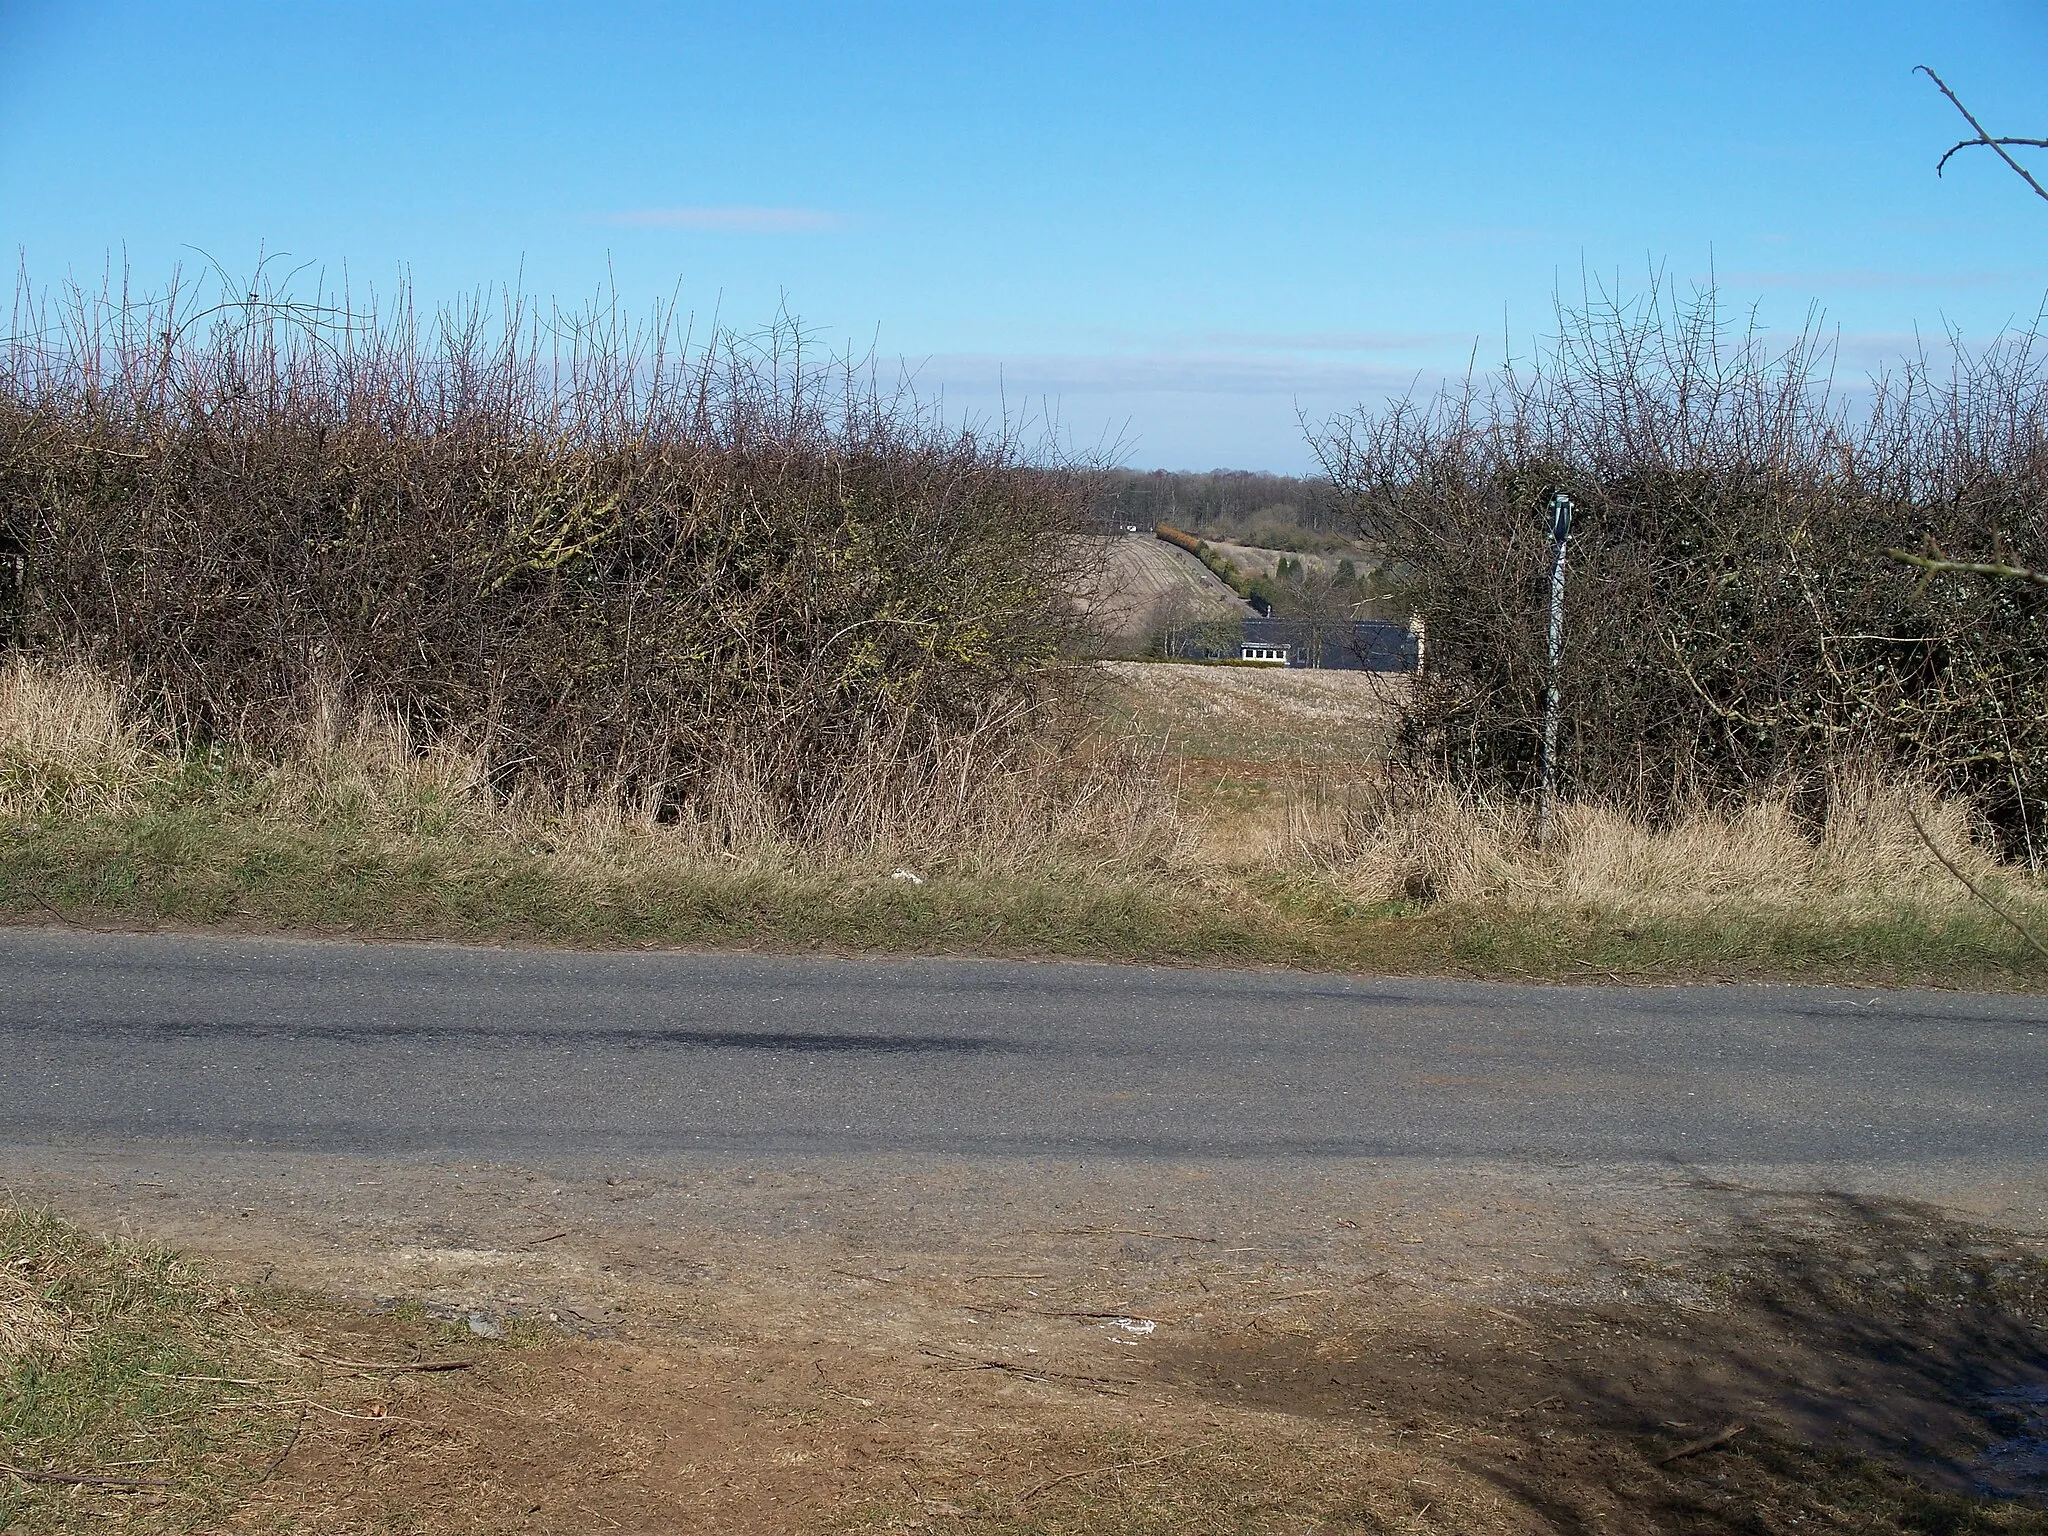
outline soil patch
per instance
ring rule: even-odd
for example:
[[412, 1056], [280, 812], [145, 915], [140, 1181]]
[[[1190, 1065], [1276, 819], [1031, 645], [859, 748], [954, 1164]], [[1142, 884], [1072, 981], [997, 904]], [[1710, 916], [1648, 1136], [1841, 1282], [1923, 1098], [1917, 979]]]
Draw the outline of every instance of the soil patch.
[[[230, 1214], [216, 1224], [230, 1270], [273, 1250], [293, 1281], [327, 1274], [342, 1300], [284, 1292], [266, 1304], [325, 1366], [311, 1384], [287, 1454], [217, 1529], [253, 1532], [700, 1532], [1217, 1533], [2048, 1532], [2037, 1395], [2048, 1379], [2048, 1267], [2040, 1242], [1905, 1201], [1708, 1188], [1658, 1218], [1532, 1207], [1468, 1174], [1436, 1191], [1411, 1183], [1377, 1207], [1328, 1199], [1239, 1218], [1240, 1192], [1190, 1171], [1149, 1173], [1150, 1203], [1130, 1176], [1042, 1178], [1043, 1208], [992, 1175], [935, 1172], [896, 1181], [886, 1209], [853, 1206], [818, 1174], [735, 1175], [728, 1190], [614, 1173], [550, 1196], [525, 1175], [481, 1169], [424, 1176], [397, 1189], [423, 1235], [390, 1248], [363, 1205], [304, 1205], [291, 1233]], [[80, 1490], [78, 1530], [148, 1496]], [[354, 1248], [322, 1257], [307, 1247], [330, 1223]], [[397, 1368], [456, 1353], [476, 1363], [449, 1373]], [[511, 1234], [488, 1248], [469, 1229], [487, 1218]], [[679, 1220], [663, 1202], [687, 1199], [701, 1215]], [[291, 1425], [268, 1428], [260, 1461]]]
[[1956, 1222], [1925, 1206], [1838, 1197], [1789, 1202], [1751, 1218], [1733, 1251], [1708, 1264], [1616, 1254], [1606, 1275], [1565, 1286], [1529, 1284], [1503, 1304], [1358, 1324], [1334, 1308], [1315, 1307], [1164, 1348], [1151, 1358], [1162, 1379], [1215, 1400], [1311, 1418], [1371, 1424], [1452, 1447], [1447, 1456], [1559, 1530], [1790, 1531], [1815, 1514], [1864, 1529], [2048, 1529], [2048, 1268], [2034, 1243]]

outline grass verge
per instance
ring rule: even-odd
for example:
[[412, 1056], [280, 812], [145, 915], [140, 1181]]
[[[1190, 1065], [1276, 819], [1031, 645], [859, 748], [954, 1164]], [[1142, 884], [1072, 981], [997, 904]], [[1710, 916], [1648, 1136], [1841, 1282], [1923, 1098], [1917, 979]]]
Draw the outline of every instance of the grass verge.
[[1719, 899], [1690, 908], [1648, 910], [1623, 902], [1457, 897], [1433, 903], [1362, 898], [1316, 867], [1106, 868], [1057, 858], [1022, 869], [935, 868], [911, 882], [881, 863], [780, 858], [680, 859], [654, 856], [630, 837], [595, 855], [461, 829], [401, 832], [346, 820], [291, 825], [208, 799], [160, 800], [125, 814], [20, 821], [0, 835], [0, 918], [10, 922], [287, 932], [605, 947], [735, 947], [875, 953], [983, 954], [1570, 981], [1756, 979], [2018, 988], [2048, 984], [2048, 965], [1988, 911], [1957, 902]]
[[[1561, 980], [1731, 978], [2030, 988], [2048, 980], [2048, 957], [1960, 888], [1958, 868], [2040, 931], [2048, 931], [2048, 888], [1982, 845], [1968, 805], [1843, 769], [1818, 820], [1785, 790], [1651, 824], [1610, 806], [1569, 804], [1541, 849], [1526, 804], [1480, 800], [1370, 764], [1393, 700], [1328, 677], [1267, 679], [1222, 671], [1229, 685], [1131, 692], [1130, 668], [1103, 674], [1130, 720], [1014, 757], [937, 757], [912, 779], [854, 778], [821, 793], [794, 825], [740, 768], [685, 804], [640, 803], [599, 787], [568, 803], [493, 789], [490, 763], [458, 743], [419, 744], [392, 713], [315, 711], [298, 746], [183, 752], [149, 733], [113, 681], [89, 668], [17, 661], [0, 668], [0, 921], [233, 929], [587, 946], [722, 947], [1041, 956]], [[1238, 756], [1210, 759], [1136, 744], [1177, 721], [1226, 725]]]
[[282, 1390], [295, 1373], [277, 1335], [238, 1296], [158, 1247], [99, 1241], [43, 1213], [0, 1207], [0, 1462], [0, 1531], [66, 1532], [115, 1521], [135, 1531], [188, 1531], [218, 1516], [267, 1471], [293, 1431], [293, 1419], [279, 1410]]

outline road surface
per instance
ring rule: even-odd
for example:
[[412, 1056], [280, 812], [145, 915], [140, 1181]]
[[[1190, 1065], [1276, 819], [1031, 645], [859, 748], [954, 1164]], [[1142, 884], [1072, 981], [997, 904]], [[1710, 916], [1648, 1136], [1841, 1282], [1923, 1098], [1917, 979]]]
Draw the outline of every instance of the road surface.
[[1573, 988], [1055, 963], [550, 952], [453, 946], [117, 935], [13, 928], [0, 935], [0, 1143], [16, 1149], [156, 1144], [323, 1153], [544, 1157], [555, 1153], [912, 1154], [1193, 1159], [1470, 1158], [1574, 1164], [2037, 1167], [2048, 1153], [2048, 998], [1796, 988]]

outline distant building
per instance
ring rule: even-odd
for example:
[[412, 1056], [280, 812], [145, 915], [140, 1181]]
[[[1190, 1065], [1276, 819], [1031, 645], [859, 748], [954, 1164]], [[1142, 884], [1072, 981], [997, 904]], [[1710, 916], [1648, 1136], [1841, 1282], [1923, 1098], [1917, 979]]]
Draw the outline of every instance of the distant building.
[[1262, 617], [1245, 619], [1239, 651], [1241, 659], [1283, 663], [1287, 666], [1377, 672], [1406, 672], [1420, 670], [1423, 643], [1420, 625], [1376, 620], [1346, 621], [1293, 620]]

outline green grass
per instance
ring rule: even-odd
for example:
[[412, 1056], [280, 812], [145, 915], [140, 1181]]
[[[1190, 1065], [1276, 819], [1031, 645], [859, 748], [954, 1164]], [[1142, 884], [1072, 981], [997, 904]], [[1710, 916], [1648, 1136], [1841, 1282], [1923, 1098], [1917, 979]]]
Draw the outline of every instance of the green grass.
[[1505, 912], [1481, 907], [1438, 908], [1438, 920], [1450, 929], [1446, 958], [1450, 967], [1463, 973], [1553, 979], [1685, 980], [1690, 979], [1800, 981], [2032, 990], [2048, 983], [2048, 966], [1997, 919], [1978, 909], [1958, 906], [1925, 907], [1902, 901], [1883, 905], [1721, 903], [1681, 915], [1648, 916], [1612, 908]]
[[275, 1365], [263, 1355], [261, 1334], [232, 1292], [211, 1283], [161, 1248], [97, 1240], [45, 1214], [0, 1206], [0, 1462], [0, 1530], [54, 1532], [96, 1528], [116, 1514], [133, 1530], [188, 1530], [231, 1504], [290, 1431], [291, 1420], [273, 1411]]
[[0, 920], [624, 947], [753, 947], [786, 950], [1046, 956], [1234, 966], [1272, 965], [1374, 973], [1435, 973], [1549, 980], [1738, 978], [2013, 988], [2048, 983], [2048, 965], [1989, 913], [1969, 904], [1725, 902], [1649, 917], [1617, 908], [1359, 901], [1314, 868], [1190, 874], [1169, 869], [1097, 869], [1075, 860], [1021, 872], [931, 869], [920, 886], [891, 878], [891, 869], [846, 863], [684, 861], [625, 857], [611, 863], [445, 826], [393, 832], [344, 817], [321, 825], [288, 825], [217, 796], [169, 797], [127, 816], [20, 823], [0, 833]]
[[0, 840], [0, 914], [17, 921], [67, 919], [606, 946], [763, 944], [777, 947], [1051, 953], [1127, 958], [1257, 959], [1264, 935], [1241, 916], [1159, 881], [1058, 867], [1025, 875], [928, 876], [923, 886], [893, 879], [889, 869], [697, 863], [605, 867], [488, 838], [396, 837], [345, 826], [295, 828], [194, 808], [125, 820], [27, 826]]

